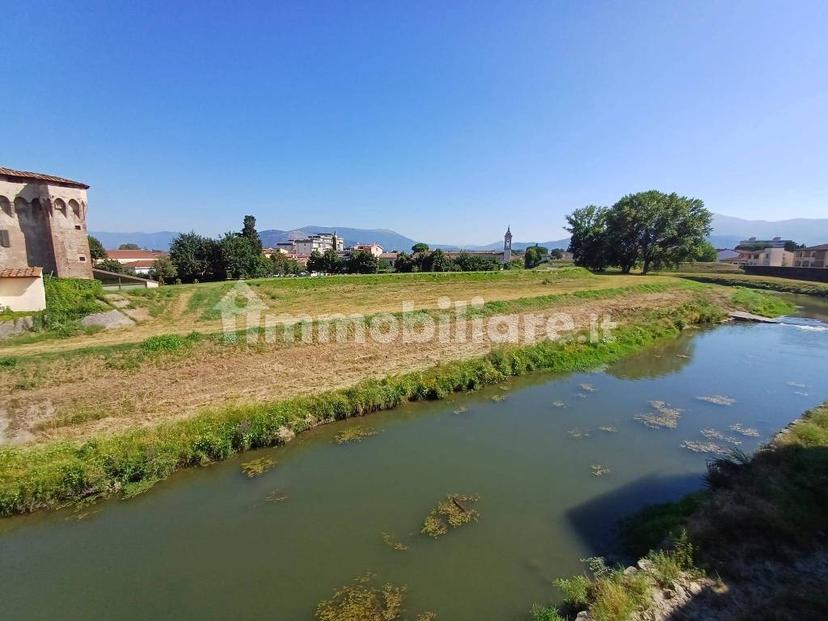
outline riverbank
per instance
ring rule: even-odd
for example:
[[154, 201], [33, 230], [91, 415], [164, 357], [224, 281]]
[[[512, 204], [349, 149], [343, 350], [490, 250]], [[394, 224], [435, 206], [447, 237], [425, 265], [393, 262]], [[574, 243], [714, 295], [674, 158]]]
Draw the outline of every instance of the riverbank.
[[738, 619], [815, 619], [828, 617], [828, 599], [823, 588], [828, 581], [828, 463], [828, 401], [804, 414], [750, 459], [740, 454], [710, 462], [707, 477], [708, 490], [678, 502], [648, 508], [627, 524], [627, 533], [634, 545], [656, 540], [661, 541], [632, 567], [608, 568], [600, 563], [594, 563], [589, 574], [558, 581], [566, 599], [563, 608], [571, 614], [564, 616], [553, 607], [535, 608], [534, 620], [547, 621], [576, 617], [582, 621], [694, 620], [727, 621]]
[[362, 381], [349, 388], [283, 400], [205, 410], [192, 418], [79, 442], [54, 441], [28, 447], [0, 449], [0, 515], [7, 515], [57, 507], [70, 502], [119, 494], [129, 497], [141, 492], [180, 468], [209, 463], [248, 449], [283, 444], [305, 430], [330, 421], [396, 407], [406, 401], [441, 399], [455, 392], [472, 390], [532, 371], [568, 372], [588, 369], [613, 362], [663, 340], [673, 338], [688, 326], [722, 321], [726, 308], [700, 294], [677, 306], [636, 311], [636, 316], [616, 329], [613, 341], [579, 342], [577, 338], [562, 342], [545, 341], [531, 346], [496, 349], [480, 357], [448, 363], [416, 372]]

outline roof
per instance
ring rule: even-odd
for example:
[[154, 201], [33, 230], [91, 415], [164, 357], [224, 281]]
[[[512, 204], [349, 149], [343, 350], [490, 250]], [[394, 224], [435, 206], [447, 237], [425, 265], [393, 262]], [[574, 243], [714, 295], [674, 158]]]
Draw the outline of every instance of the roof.
[[130, 261], [124, 264], [126, 267], [137, 268], [153, 268], [155, 264], [155, 260], [145, 259], [140, 259], [142, 260]]
[[4, 167], [0, 167], [0, 176], [10, 177], [21, 180], [31, 180], [40, 181], [53, 184], [79, 188], [82, 189], [88, 189], [89, 185], [81, 182], [42, 173], [16, 170]]
[[9, 267], [0, 267], [0, 278], [41, 278], [43, 270], [41, 267], [21, 267], [17, 268]]
[[122, 260], [140, 260], [144, 259], [149, 260], [153, 260], [166, 254], [160, 251], [134, 250], [107, 250], [107, 257], [111, 259]]
[[820, 245], [808, 247], [801, 249], [798, 250], [800, 251], [807, 251], [824, 250], [828, 250], [828, 244], [822, 244]]

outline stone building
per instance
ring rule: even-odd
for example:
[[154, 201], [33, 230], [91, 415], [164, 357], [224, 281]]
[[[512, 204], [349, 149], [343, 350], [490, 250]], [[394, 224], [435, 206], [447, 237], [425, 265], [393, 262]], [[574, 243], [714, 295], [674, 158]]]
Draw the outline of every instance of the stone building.
[[45, 174], [14, 170], [0, 167], [0, 267], [12, 268], [35, 267], [43, 268], [43, 273], [63, 277], [92, 279], [92, 267], [86, 225], [88, 184]]

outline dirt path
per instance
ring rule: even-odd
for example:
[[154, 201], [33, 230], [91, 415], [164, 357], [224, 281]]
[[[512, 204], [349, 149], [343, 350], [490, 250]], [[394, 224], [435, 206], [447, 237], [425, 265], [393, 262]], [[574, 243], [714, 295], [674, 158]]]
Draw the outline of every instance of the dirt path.
[[[0, 394], [5, 394], [6, 440], [18, 442], [59, 438], [81, 438], [188, 416], [205, 407], [271, 401], [353, 385], [360, 380], [425, 369], [440, 363], [483, 355], [493, 348], [492, 338], [487, 334], [477, 342], [451, 342], [401, 343], [358, 342], [262, 345], [254, 347], [201, 343], [185, 355], [144, 362], [137, 368], [113, 369], [105, 356], [85, 358], [81, 369], [64, 359], [55, 359], [36, 367], [15, 369], [16, 378], [0, 377]], [[591, 315], [609, 316], [619, 324], [647, 309], [672, 307], [690, 298], [693, 294], [683, 289], [660, 293], [631, 295], [603, 300], [571, 300], [539, 312], [547, 316], [564, 310], [572, 316], [578, 330], [589, 326]], [[505, 316], [520, 323], [522, 337], [525, 333], [527, 314]], [[539, 339], [546, 333], [541, 324], [537, 329]]]

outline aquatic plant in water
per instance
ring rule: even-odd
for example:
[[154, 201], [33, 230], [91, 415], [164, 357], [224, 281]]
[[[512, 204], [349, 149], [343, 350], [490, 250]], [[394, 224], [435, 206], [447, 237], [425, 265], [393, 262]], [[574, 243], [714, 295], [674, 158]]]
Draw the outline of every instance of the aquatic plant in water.
[[384, 543], [393, 549], [397, 551], [406, 551], [410, 548], [399, 540], [392, 534], [387, 532], [382, 532], [382, 538]]
[[497, 402], [501, 402], [505, 400], [507, 398], [503, 395], [495, 395], [490, 398], [491, 401]]
[[598, 464], [592, 464], [591, 469], [592, 475], [596, 477], [600, 477], [610, 473], [610, 468], [604, 465]]
[[678, 408], [674, 408], [664, 401], [655, 400], [649, 402], [653, 411], [648, 413], [643, 413], [635, 416], [634, 419], [653, 429], [664, 428], [675, 429], [682, 414], [682, 410]]
[[612, 426], [600, 426], [597, 428], [601, 431], [608, 433], [615, 433], [618, 431], [616, 427]]
[[453, 410], [454, 415], [455, 414], [459, 414], [467, 412], [468, 410], [465, 406], [461, 406]]
[[710, 395], [706, 396], [700, 396], [696, 399], [717, 405], [726, 406], [730, 406], [734, 404], [736, 400], [730, 397], [723, 395]]
[[566, 403], [562, 401], [559, 400], [557, 401], [552, 402], [552, 406], [556, 408], [566, 408]]
[[597, 388], [593, 385], [588, 383], [582, 383], [578, 385], [580, 389], [585, 392], [596, 392]]
[[567, 434], [573, 439], [586, 439], [591, 437], [589, 430], [572, 429], [567, 431]]
[[435, 538], [447, 534], [450, 528], [456, 528], [477, 520], [480, 513], [470, 505], [479, 501], [479, 495], [468, 496], [456, 494], [448, 494], [445, 500], [440, 501], [424, 520], [421, 532]]
[[734, 437], [712, 428], [703, 428], [700, 433], [706, 438], [710, 440], [717, 440], [727, 442], [736, 445], [740, 445], [742, 441]]
[[260, 458], [252, 461], [242, 463], [241, 466], [242, 471], [250, 478], [254, 478], [262, 474], [274, 466], [274, 462], [268, 458]]
[[280, 490], [274, 490], [264, 498], [266, 502], [283, 502], [288, 500], [288, 495], [284, 493]]
[[754, 428], [744, 426], [740, 423], [736, 423], [729, 426], [729, 429], [746, 437], [757, 437], [761, 434]]
[[315, 618], [319, 621], [393, 621], [399, 619], [403, 611], [402, 607], [406, 588], [387, 583], [381, 586], [376, 584], [373, 575], [368, 574], [355, 579], [352, 583], [337, 590], [331, 599], [320, 602], [316, 609]]
[[725, 455], [730, 454], [731, 450], [713, 442], [689, 441], [682, 441], [681, 447], [696, 453], [701, 453]]
[[355, 427], [353, 428], [345, 429], [335, 434], [334, 438], [334, 442], [339, 445], [355, 442], [359, 442], [366, 438], [374, 436], [378, 433], [375, 429], [368, 427]]

